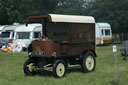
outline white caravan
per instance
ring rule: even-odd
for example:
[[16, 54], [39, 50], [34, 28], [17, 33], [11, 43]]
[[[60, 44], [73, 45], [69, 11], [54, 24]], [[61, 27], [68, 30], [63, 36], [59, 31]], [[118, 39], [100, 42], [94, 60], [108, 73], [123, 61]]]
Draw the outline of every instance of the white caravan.
[[0, 28], [0, 34], [1, 34], [4, 28], [5, 27], [8, 25], [1, 25]]
[[6, 25], [2, 30], [2, 32], [10, 32], [15, 31], [15, 29], [23, 25]]
[[112, 33], [110, 24], [106, 23], [96, 23], [95, 27], [96, 25], [95, 29], [96, 27], [96, 45], [100, 45], [110, 43], [112, 42]]
[[30, 24], [26, 27], [25, 25], [20, 27], [15, 30], [14, 38], [14, 42], [15, 44], [19, 42], [23, 44], [27, 47], [28, 47], [32, 40], [34, 40], [38, 39], [39, 33], [41, 34], [42, 32], [42, 25], [40, 24]]
[[12, 43], [14, 36], [14, 32], [16, 28], [22, 26], [20, 25], [5, 25], [0, 28], [1, 29], [0, 40], [0, 47], [4, 46], [3, 45], [7, 46], [9, 44], [7, 43]]

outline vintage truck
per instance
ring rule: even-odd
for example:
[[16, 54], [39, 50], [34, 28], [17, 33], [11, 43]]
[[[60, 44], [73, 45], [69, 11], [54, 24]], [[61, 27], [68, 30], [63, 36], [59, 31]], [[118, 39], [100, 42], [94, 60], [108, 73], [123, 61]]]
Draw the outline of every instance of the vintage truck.
[[42, 25], [42, 31], [43, 37], [48, 38], [45, 40], [41, 39], [32, 41], [32, 42], [29, 46], [28, 50], [28, 54], [29, 58], [25, 61], [24, 66], [24, 74], [27, 75], [34, 75], [39, 71], [46, 70], [50, 69], [48, 70], [52, 71], [54, 76], [59, 78], [64, 76], [67, 69], [69, 67], [72, 65], [80, 65], [82, 68], [83, 72], [90, 72], [95, 70], [96, 62], [96, 52], [95, 33], [95, 20], [93, 17], [89, 16], [83, 16], [69, 15], [49, 14], [42, 14], [44, 15], [32, 16], [27, 17], [26, 24], [26, 26], [30, 24], [28, 23], [41, 23]]

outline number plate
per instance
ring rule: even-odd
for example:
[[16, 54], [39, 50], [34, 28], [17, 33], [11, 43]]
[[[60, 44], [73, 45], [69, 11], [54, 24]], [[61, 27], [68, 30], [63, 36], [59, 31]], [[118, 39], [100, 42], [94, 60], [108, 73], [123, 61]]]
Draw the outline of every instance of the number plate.
[[6, 43], [6, 41], [4, 40], [2, 40], [1, 43]]

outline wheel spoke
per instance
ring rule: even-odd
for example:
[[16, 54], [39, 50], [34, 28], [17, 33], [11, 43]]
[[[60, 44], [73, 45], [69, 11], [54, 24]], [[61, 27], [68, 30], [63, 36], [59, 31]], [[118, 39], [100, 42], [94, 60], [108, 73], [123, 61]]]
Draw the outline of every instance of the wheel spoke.
[[34, 63], [31, 63], [28, 65], [27, 66], [30, 72], [32, 72], [34, 69], [35, 68]]

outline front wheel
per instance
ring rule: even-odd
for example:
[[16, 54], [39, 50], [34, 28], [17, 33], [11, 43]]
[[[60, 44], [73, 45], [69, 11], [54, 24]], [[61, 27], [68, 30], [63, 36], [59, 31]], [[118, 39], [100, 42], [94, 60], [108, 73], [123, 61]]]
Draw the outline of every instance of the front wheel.
[[63, 77], [66, 71], [66, 66], [64, 61], [62, 60], [56, 60], [53, 65], [53, 72], [54, 76], [59, 78]]
[[94, 71], [96, 65], [96, 61], [95, 56], [92, 52], [90, 52], [86, 53], [86, 54], [82, 56], [82, 61], [81, 65], [83, 70], [83, 72], [89, 72]]
[[30, 76], [35, 75], [35, 74], [34, 67], [35, 69], [34, 63], [31, 63], [33, 62], [29, 59], [27, 59], [24, 64], [24, 68], [23, 66], [25, 76]]

